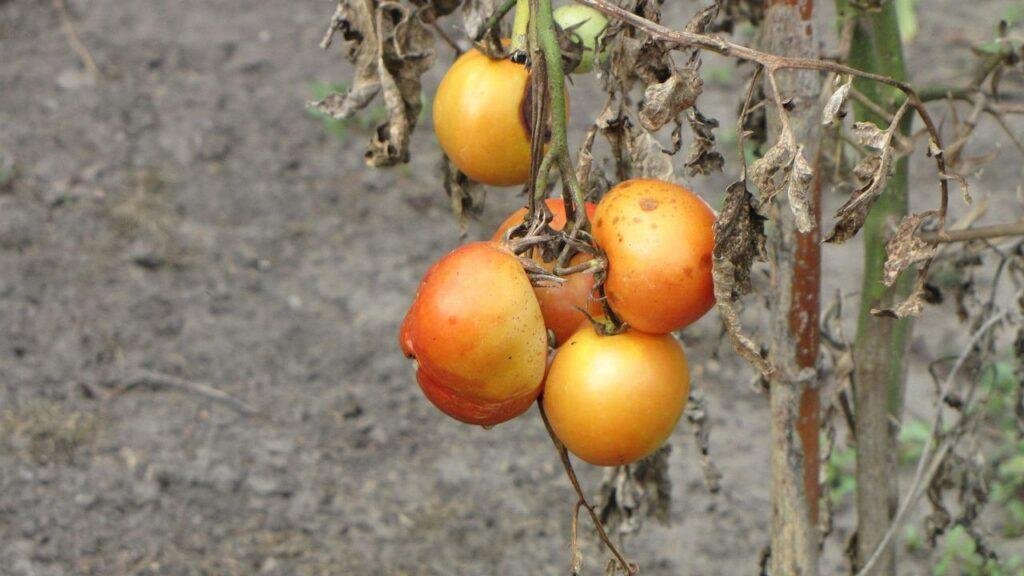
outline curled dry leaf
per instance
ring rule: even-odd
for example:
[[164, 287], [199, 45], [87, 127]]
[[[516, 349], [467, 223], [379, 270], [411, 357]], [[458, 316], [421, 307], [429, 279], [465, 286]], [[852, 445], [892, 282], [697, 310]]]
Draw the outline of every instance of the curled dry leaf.
[[814, 229], [815, 225], [812, 210], [811, 188], [814, 176], [813, 171], [805, 158], [802, 144], [796, 151], [789, 172], [787, 190], [790, 208], [794, 214], [797, 228], [802, 233], [807, 233]]
[[855, 141], [864, 146], [878, 150], [881, 153], [868, 155], [854, 167], [853, 172], [857, 184], [848, 200], [838, 210], [835, 215], [837, 222], [825, 242], [842, 243], [856, 235], [862, 227], [873, 204], [884, 189], [893, 169], [896, 151], [892, 141], [897, 123], [884, 132], [870, 122], [859, 122], [854, 125], [853, 134]]
[[706, 34], [710, 26], [718, 16], [722, 4], [722, 0], [715, 0], [713, 4], [705, 7], [698, 11], [685, 27], [686, 32], [697, 34]]
[[784, 136], [775, 144], [760, 158], [751, 165], [750, 172], [750, 179], [757, 188], [759, 193], [761, 206], [767, 206], [783, 187], [781, 175], [792, 163], [796, 148], [788, 134]]
[[598, 512], [602, 522], [610, 532], [622, 534], [632, 533], [639, 530], [645, 518], [652, 517], [664, 524], [668, 524], [671, 499], [671, 482], [668, 471], [668, 457], [671, 452], [671, 445], [666, 444], [651, 455], [633, 464], [617, 467], [607, 470], [601, 484]]
[[470, 218], [477, 216], [482, 212], [486, 189], [480, 184], [472, 180], [458, 169], [447, 156], [442, 153], [441, 167], [444, 178], [444, 189], [450, 200], [453, 214], [459, 222], [460, 237], [466, 237]]
[[910, 295], [902, 302], [893, 307], [881, 308], [873, 308], [870, 313], [876, 316], [900, 319], [919, 315], [922, 310], [926, 300], [927, 293], [925, 287], [925, 279], [927, 275], [927, 266], [918, 271], [917, 279]]
[[[462, 3], [462, 11], [463, 27], [466, 33], [469, 38], [479, 38], [483, 35], [485, 23], [501, 3], [500, 0], [465, 0]], [[456, 0], [448, 0], [457, 3]]]
[[395, 1], [359, 0], [340, 0], [322, 45], [329, 46], [335, 33], [341, 32], [348, 58], [356, 68], [353, 86], [346, 94], [332, 94], [312, 106], [336, 119], [345, 119], [366, 106], [380, 93], [383, 97], [387, 119], [377, 127], [366, 155], [366, 162], [372, 166], [387, 166], [409, 161], [409, 139], [422, 107], [420, 78], [432, 65], [434, 58], [434, 36], [423, 22], [422, 15], [423, 10], [435, 10], [433, 6], [410, 7]]
[[722, 475], [710, 456], [710, 420], [708, 416], [706, 399], [701, 391], [691, 390], [685, 416], [692, 428], [701, 457], [701, 466], [705, 485], [709, 492], [713, 494], [720, 492]]
[[754, 262], [766, 260], [764, 224], [765, 220], [754, 207], [752, 194], [747, 190], [744, 178], [728, 186], [723, 208], [715, 224], [715, 245], [713, 253], [713, 275], [716, 304], [725, 328], [736, 351], [766, 376], [773, 372], [772, 367], [762, 353], [760, 348], [751, 338], [744, 334], [739, 316], [738, 304], [744, 294], [750, 291], [750, 273]]
[[846, 82], [840, 86], [830, 97], [823, 109], [822, 120], [822, 125], [830, 125], [838, 118], [844, 117], [844, 109], [852, 84], [852, 76], [850, 76]]
[[916, 234], [923, 224], [938, 214], [935, 210], [905, 216], [893, 236], [887, 244], [887, 258], [884, 267], [883, 283], [887, 286], [892, 286], [901, 273], [914, 264], [928, 260], [934, 256], [938, 248], [937, 244], [931, 244], [923, 241]]
[[722, 172], [724, 165], [724, 157], [715, 148], [716, 139], [713, 131], [719, 124], [715, 118], [707, 118], [695, 107], [688, 110], [687, 117], [693, 137], [689, 155], [685, 164], [688, 176], [705, 175], [715, 172]]
[[702, 91], [703, 81], [695, 70], [688, 68], [679, 68], [674, 70], [669, 78], [663, 82], [648, 85], [644, 94], [644, 98], [639, 110], [639, 116], [640, 124], [649, 131], [657, 131], [667, 123], [677, 120], [681, 113], [691, 108]]

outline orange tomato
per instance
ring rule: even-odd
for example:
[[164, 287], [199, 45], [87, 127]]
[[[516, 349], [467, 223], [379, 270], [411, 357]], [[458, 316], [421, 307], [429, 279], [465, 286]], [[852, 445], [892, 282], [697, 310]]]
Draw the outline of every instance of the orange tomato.
[[512, 186], [522, 184], [528, 180], [530, 167], [530, 127], [527, 121], [528, 113], [529, 72], [526, 68], [507, 59], [493, 60], [478, 50], [472, 49], [459, 57], [443, 78], [437, 90], [433, 105], [433, 118], [436, 135], [442, 148], [455, 165], [473, 180], [496, 186]]
[[542, 404], [555, 434], [572, 453], [588, 463], [603, 466], [616, 466], [631, 463], [653, 452], [667, 440], [687, 405], [689, 390], [689, 375], [686, 357], [682, 347], [671, 335], [654, 335], [632, 330], [614, 336], [602, 336], [589, 324], [581, 327], [556, 353], [546, 378]]
[[[576, 273], [565, 277], [565, 282], [557, 286], [535, 286], [534, 290], [547, 327], [554, 333], [557, 345], [562, 343], [572, 335], [587, 318], [579, 309], [587, 310], [593, 317], [602, 313], [602, 308], [600, 303], [591, 298], [595, 280], [593, 273]], [[567, 222], [564, 203], [561, 199], [546, 199], [546, 203], [553, 216], [550, 226], [557, 231], [561, 231]], [[525, 218], [527, 211], [525, 207], [516, 211], [504, 221], [492, 237], [496, 241], [501, 240], [509, 229], [520, 224]], [[537, 263], [549, 270], [553, 270], [555, 262], [544, 262], [539, 250], [535, 250], [531, 255]], [[574, 266], [587, 262], [593, 256], [583, 253], [578, 253], [570, 260], [569, 265]], [[585, 203], [588, 216], [592, 217], [596, 206], [592, 203]]]
[[662, 181], [637, 179], [621, 183], [607, 193], [597, 206], [592, 233], [597, 243], [607, 254], [608, 270], [605, 293], [612, 308], [629, 325], [644, 332], [662, 334], [685, 327], [703, 316], [714, 304], [712, 265], [715, 214], [705, 201], [684, 187]]
[[510, 419], [526, 411], [540, 393], [547, 360], [547, 338], [542, 315], [531, 285], [517, 258], [496, 242], [477, 242], [462, 246], [441, 259], [427, 272], [401, 328], [399, 342], [405, 354], [418, 362], [417, 380], [426, 397], [445, 413], [461, 421], [474, 424], [493, 425]]

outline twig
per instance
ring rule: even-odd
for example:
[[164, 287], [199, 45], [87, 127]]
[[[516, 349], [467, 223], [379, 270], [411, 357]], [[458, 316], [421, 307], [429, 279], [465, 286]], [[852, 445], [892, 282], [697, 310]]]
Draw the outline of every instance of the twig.
[[115, 396], [125, 393], [136, 387], [146, 386], [172, 388], [195, 394], [230, 407], [247, 416], [256, 415], [256, 410], [248, 404], [230, 395], [207, 384], [188, 380], [174, 376], [148, 370], [137, 370], [124, 379], [123, 383]]
[[496, 28], [507, 14], [516, 4], [516, 0], [505, 0], [505, 2], [495, 10], [485, 23], [474, 39], [474, 41], [480, 42], [488, 33]]
[[951, 443], [945, 439], [936, 447], [936, 439], [941, 428], [942, 416], [942, 403], [949, 393], [956, 376], [970, 354], [984, 335], [1009, 314], [1008, 310], [1002, 310], [992, 316], [977, 329], [958, 357], [942, 385], [936, 401], [934, 416], [930, 435], [919, 458], [907, 498], [903, 502], [885, 535], [861, 569], [857, 572], [856, 576], [866, 576], [871, 570], [887, 548], [890, 542], [905, 520], [908, 513], [916, 504], [939, 468], [946, 455], [951, 448]]
[[66, 36], [69, 44], [71, 48], [76, 54], [87, 71], [94, 79], [98, 80], [101, 74], [90, 52], [80, 39], [78, 35], [68, 11], [65, 0], [52, 0], [52, 4], [59, 17], [62, 30]]
[[959, 230], [949, 230], [929, 232], [924, 232], [917, 235], [922, 241], [936, 244], [956, 242], [1024, 235], [1024, 221], [1019, 222], [976, 227]]
[[600, 539], [613, 555], [618, 563], [627, 575], [634, 576], [640, 572], [638, 566], [628, 561], [609, 537], [593, 505], [588, 502], [577, 477], [569, 456], [568, 450], [555, 434], [544, 409], [542, 401], [538, 400], [537, 405], [547, 432], [558, 453], [566, 474], [577, 496], [576, 513], [580, 507], [586, 509], [594, 525]]
[[[947, 174], [945, 158], [942, 152], [942, 139], [934, 120], [914, 88], [908, 83], [883, 75], [867, 72], [840, 63], [811, 58], [780, 56], [763, 52], [731, 42], [718, 36], [701, 34], [684, 30], [673, 30], [628, 11], [605, 0], [575, 0], [580, 4], [594, 8], [607, 15], [627, 23], [651, 36], [679, 46], [710, 51], [729, 57], [755, 62], [763, 66], [769, 76], [778, 70], [791, 69], [801, 69], [852, 75], [891, 86], [903, 92], [911, 106], [923, 122], [934, 144], [933, 155], [940, 174]], [[948, 207], [948, 184], [945, 178], [939, 178], [939, 187], [941, 199], [939, 213], [940, 227], [945, 225], [945, 219]]]

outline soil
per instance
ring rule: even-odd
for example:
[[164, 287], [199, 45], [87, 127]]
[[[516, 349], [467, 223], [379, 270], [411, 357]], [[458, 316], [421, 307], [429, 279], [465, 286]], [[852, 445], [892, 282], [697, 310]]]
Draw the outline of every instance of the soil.
[[[13, 178], [0, 187], [0, 574], [14, 576], [107, 575], [310, 575], [569, 574], [569, 520], [574, 498], [536, 413], [488, 431], [455, 423], [424, 401], [396, 344], [396, 327], [428, 265], [461, 241], [437, 176], [435, 145], [428, 117], [414, 136], [412, 164], [374, 171], [361, 162], [371, 123], [356, 121], [332, 132], [304, 109], [316, 85], [344, 82], [350, 73], [339, 53], [316, 48], [332, 10], [332, 2], [69, 0], [69, 15], [104, 76], [94, 81], [71, 50], [51, 2], [0, 0], [0, 166], [13, 167]], [[707, 493], [688, 427], [680, 426], [673, 439], [671, 525], [648, 524], [625, 547], [647, 574], [753, 574], [768, 537], [767, 400], [752, 383], [752, 373], [723, 342], [713, 313], [682, 335], [693, 365], [693, 379], [710, 400], [713, 457], [724, 475], [720, 494]], [[921, 82], [950, 81], [971, 61], [968, 42], [987, 38], [1009, 2], [937, 0], [919, 14], [921, 31], [909, 58]], [[999, 154], [973, 182], [975, 198], [991, 197], [993, 219], [1015, 209], [1021, 162], [996, 125], [987, 121], [971, 154]], [[930, 403], [924, 363], [964, 341], [947, 305], [926, 318], [917, 338], [910, 411]], [[730, 127], [743, 76], [729, 63], [710, 57], [705, 111]], [[212, 385], [255, 408], [252, 416], [180, 388], [141, 386], [119, 391], [141, 369]], [[860, 255], [856, 241], [827, 250], [826, 291], [856, 291]], [[492, 190], [468, 238], [482, 238], [522, 201], [510, 190]], [[936, 204], [934, 176], [924, 158], [915, 161], [914, 205], [922, 209]], [[573, 97], [575, 139], [600, 101], [587, 80]], [[842, 525], [826, 549], [825, 573], [842, 573], [841, 539], [850, 533]], [[735, 167], [728, 174], [690, 180], [715, 205]], [[592, 542], [584, 550], [592, 574], [605, 557]], [[579, 465], [583, 483], [596, 488], [602, 470]], [[680, 26], [693, 5], [671, 8], [666, 21]], [[766, 314], [754, 300], [746, 318], [755, 329]], [[428, 93], [438, 82], [438, 68], [429, 76]], [[829, 193], [830, 208], [842, 195]]]

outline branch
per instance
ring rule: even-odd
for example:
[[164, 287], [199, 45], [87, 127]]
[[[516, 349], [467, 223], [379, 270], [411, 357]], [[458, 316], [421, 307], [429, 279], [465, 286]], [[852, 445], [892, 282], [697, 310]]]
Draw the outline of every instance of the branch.
[[916, 236], [925, 242], [936, 244], [996, 238], [1011, 236], [1024, 236], [1024, 221], [1019, 222], [982, 226], [958, 230], [946, 230], [920, 233]]
[[[591, 7], [647, 33], [651, 36], [683, 48], [691, 48], [709, 51], [725, 56], [761, 64], [770, 78], [775, 71], [787, 69], [799, 69], [846, 74], [892, 86], [904, 93], [910, 105], [921, 119], [934, 143], [934, 157], [940, 174], [947, 174], [946, 165], [942, 152], [942, 140], [936, 125], [922, 100], [910, 84], [883, 75], [866, 72], [840, 63], [820, 59], [782, 56], [762, 52], [724, 39], [718, 36], [701, 34], [684, 30], [673, 30], [628, 11], [605, 0], [576, 0], [577, 3]], [[948, 182], [944, 179], [939, 179], [941, 202], [939, 211], [940, 227], [944, 227], [948, 204]]]
[[[636, 576], [639, 572], [639, 568], [636, 564], [629, 562], [610, 539], [593, 505], [589, 503], [583, 491], [571, 462], [568, 451], [564, 445], [557, 437], [554, 432], [544, 409], [542, 401], [538, 398], [537, 405], [547, 432], [558, 453], [565, 472], [578, 498], [573, 517], [578, 518], [579, 507], [586, 509], [594, 525], [601, 542], [607, 547], [623, 570], [629, 576]], [[576, 547], [576, 523], [574, 519], [573, 526], [573, 562], [576, 562], [575, 558], [578, 551]]]
[[160, 388], [174, 388], [195, 394], [225, 405], [234, 409], [244, 415], [250, 416], [255, 414], [256, 410], [248, 404], [228, 394], [209, 385], [199, 382], [195, 382], [174, 376], [148, 370], [138, 370], [126, 377], [120, 389], [115, 395], [123, 394], [136, 387], [145, 386]]

